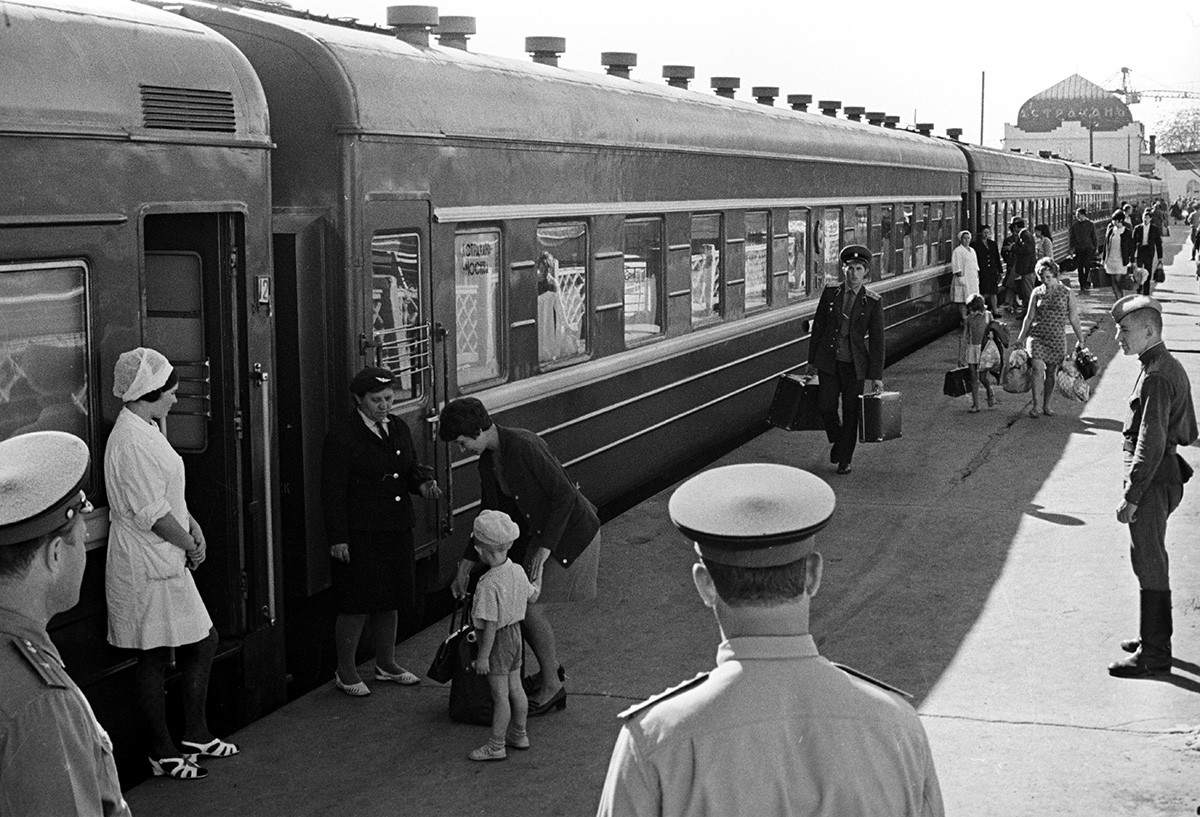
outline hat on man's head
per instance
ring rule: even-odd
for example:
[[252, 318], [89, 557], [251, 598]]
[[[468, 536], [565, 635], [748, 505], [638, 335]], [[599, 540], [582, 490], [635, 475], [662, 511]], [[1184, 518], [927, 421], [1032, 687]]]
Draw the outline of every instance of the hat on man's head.
[[488, 509], [480, 512], [474, 521], [473, 532], [476, 542], [482, 545], [496, 547], [504, 547], [510, 545], [520, 536], [520, 528], [505, 512]]
[[841, 250], [840, 259], [842, 264], [857, 262], [869, 266], [871, 261], [871, 253], [869, 249], [862, 245], [855, 244], [846, 246]]
[[1114, 321], [1118, 323], [1125, 317], [1137, 311], [1144, 309], [1150, 309], [1160, 314], [1162, 310], [1161, 304], [1151, 297], [1140, 294], [1133, 294], [1122, 297], [1113, 304], [1111, 311]]
[[759, 463], [724, 466], [702, 472], [683, 483], [671, 496], [668, 507], [670, 518], [679, 530], [694, 541], [705, 559], [730, 566], [753, 567], [771, 567], [789, 564], [807, 556], [814, 551], [814, 534], [826, 525], [833, 513], [837, 501], [831, 487], [813, 474], [790, 466]]
[[1017, 227], [1024, 228], [1025, 226], [1025, 220], [1020, 217], [1013, 217], [1009, 223], [1009, 228]]
[[357, 373], [350, 382], [349, 388], [352, 393], [359, 396], [393, 386], [394, 376], [389, 370], [377, 367], [366, 367]]
[[82, 489], [91, 456], [86, 443], [77, 436], [62, 431], [39, 431], [19, 435], [0, 442], [0, 547], [28, 541], [61, 528], [87, 504]]
[[173, 369], [167, 358], [156, 350], [144, 347], [139, 347], [120, 354], [114, 369], [114, 379], [113, 394], [124, 402], [133, 402], [166, 384]]

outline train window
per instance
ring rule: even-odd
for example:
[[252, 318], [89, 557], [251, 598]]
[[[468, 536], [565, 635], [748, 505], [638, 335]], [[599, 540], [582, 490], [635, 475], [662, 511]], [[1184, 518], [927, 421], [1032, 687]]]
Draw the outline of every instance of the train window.
[[840, 264], [842, 211], [837, 207], [828, 207], [823, 210], [822, 219], [823, 230], [820, 238], [823, 251], [821, 257], [822, 265], [814, 269], [813, 291], [818, 292], [828, 283], [837, 283], [840, 279]]
[[390, 230], [377, 232], [373, 236], [371, 246], [373, 317], [373, 333], [375, 342], [379, 344], [379, 364], [396, 375], [398, 400], [418, 399], [422, 394], [423, 372], [429, 368], [429, 342], [428, 333], [422, 321], [420, 278], [420, 234]]
[[456, 233], [454, 246], [455, 270], [456, 360], [457, 383], [460, 388], [500, 377], [499, 327], [501, 314], [500, 293], [500, 232], [495, 228]]
[[854, 235], [855, 243], [862, 245], [867, 245], [869, 238], [869, 207], [864, 205], [855, 208], [855, 214]]
[[943, 204], [939, 202], [928, 206], [929, 212], [929, 247], [928, 262], [932, 264], [949, 259], [943, 258], [943, 241], [944, 237], [943, 212]]
[[91, 443], [87, 321], [86, 266], [82, 260], [29, 264], [0, 264], [0, 440], [31, 431], [56, 430], [72, 433]]
[[692, 317], [695, 324], [721, 316], [723, 278], [722, 274], [721, 245], [722, 216], [717, 213], [691, 216], [691, 247]]
[[624, 222], [624, 336], [627, 347], [663, 333], [663, 288], [664, 284], [663, 219], [629, 219]]
[[768, 302], [767, 298], [769, 274], [769, 214], [763, 211], [745, 213], [745, 298], [744, 307], [747, 312], [754, 310], [765, 308]]
[[539, 255], [537, 263], [537, 313], [539, 361], [544, 367], [584, 356], [587, 352], [587, 321], [588, 309], [587, 286], [587, 225], [583, 222], [542, 223], [537, 229]]
[[879, 278], [886, 278], [895, 274], [894, 258], [895, 250], [895, 232], [892, 204], [876, 205], [874, 209], [877, 225], [873, 229], [873, 233], [877, 233], [878, 238], [875, 244], [871, 245], [871, 250], [879, 252], [878, 273]]
[[805, 274], [807, 267], [809, 213], [807, 209], [788, 210], [787, 218], [788, 222], [788, 271], [787, 284], [789, 298], [802, 298], [808, 294]]
[[145, 344], [163, 353], [172, 363], [179, 377], [178, 402], [167, 425], [167, 437], [177, 450], [187, 452], [203, 452], [207, 447], [211, 414], [209, 361], [206, 349], [203, 301], [203, 266], [200, 254], [185, 250], [149, 251], [145, 253]]

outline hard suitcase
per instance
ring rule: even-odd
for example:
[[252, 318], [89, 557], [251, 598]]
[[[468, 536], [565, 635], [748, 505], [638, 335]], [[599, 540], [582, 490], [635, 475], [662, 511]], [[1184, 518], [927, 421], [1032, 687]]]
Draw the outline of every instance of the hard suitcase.
[[901, 394], [897, 392], [884, 392], [877, 394], [860, 396], [859, 438], [860, 442], [879, 442], [901, 438]]
[[768, 416], [771, 425], [786, 430], [825, 430], [818, 406], [818, 387], [816, 378], [790, 374], [785, 374], [779, 378]]
[[954, 397], [962, 396], [970, 392], [970, 368], [963, 366], [951, 370], [946, 373], [944, 378], [943, 393], [945, 396]]

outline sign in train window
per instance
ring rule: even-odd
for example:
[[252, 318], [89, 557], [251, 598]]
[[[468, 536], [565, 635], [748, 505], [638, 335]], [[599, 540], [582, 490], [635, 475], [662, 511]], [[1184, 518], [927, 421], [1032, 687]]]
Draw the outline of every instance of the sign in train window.
[[787, 229], [788, 235], [788, 268], [787, 285], [789, 298], [802, 298], [809, 294], [806, 274], [808, 262], [808, 231], [809, 213], [807, 209], [789, 210], [787, 215], [788, 221]]
[[396, 230], [376, 231], [371, 241], [373, 334], [378, 350], [378, 364], [396, 376], [396, 397], [400, 400], [416, 399], [422, 395], [424, 374], [430, 367], [430, 342], [428, 328], [422, 320], [420, 277], [421, 239], [418, 233]]
[[624, 222], [624, 334], [626, 347], [663, 334], [663, 307], [662, 290], [664, 279], [663, 220], [656, 218], [643, 219], [629, 219]]
[[691, 216], [691, 281], [692, 289], [691, 302], [693, 323], [700, 323], [721, 316], [723, 280], [721, 258], [721, 238], [722, 216], [717, 213]]
[[460, 388], [476, 383], [495, 379], [500, 377], [499, 325], [500, 317], [500, 231], [495, 229], [458, 233], [455, 237], [455, 289], [457, 382]]
[[535, 264], [537, 279], [537, 315], [539, 364], [552, 365], [575, 358], [581, 359], [587, 352], [587, 328], [588, 310], [587, 287], [587, 226], [584, 222], [542, 223], [537, 229], [538, 257]]
[[86, 267], [82, 261], [35, 264], [0, 264], [0, 440], [32, 431], [54, 430], [72, 433], [91, 443], [87, 322]]
[[768, 255], [769, 233], [769, 213], [763, 212], [748, 212], [745, 217], [745, 311], [750, 311], [767, 307], [768, 301], [769, 259]]

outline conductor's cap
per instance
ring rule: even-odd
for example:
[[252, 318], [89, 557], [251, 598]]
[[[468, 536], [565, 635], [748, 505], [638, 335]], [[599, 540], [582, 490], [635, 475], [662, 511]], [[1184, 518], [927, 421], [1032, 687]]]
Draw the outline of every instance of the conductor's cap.
[[79, 512], [89, 509], [82, 489], [91, 456], [86, 443], [77, 436], [59, 431], [39, 431], [16, 436], [0, 442], [0, 547], [28, 541], [61, 528]]
[[1111, 309], [1111, 313], [1115, 322], [1119, 323], [1125, 317], [1137, 311], [1144, 309], [1149, 309], [1161, 314], [1162, 306], [1158, 301], [1148, 296], [1139, 294], [1133, 294], [1121, 298], [1114, 303]]
[[869, 266], [871, 259], [871, 252], [866, 246], [855, 244], [846, 246], [841, 250], [840, 259], [842, 264], [846, 264], [854, 262], [861, 263]]
[[730, 566], [753, 567], [771, 567], [793, 563], [814, 551], [814, 534], [828, 523], [836, 504], [834, 492], [823, 480], [803, 470], [783, 465], [761, 463], [724, 466], [700, 473], [682, 484], [670, 498], [668, 508], [671, 520], [679, 530], [694, 541], [705, 559]]
[[366, 367], [357, 373], [350, 382], [349, 389], [354, 394], [360, 396], [373, 392], [380, 391], [393, 385], [394, 377], [389, 370], [377, 367]]

